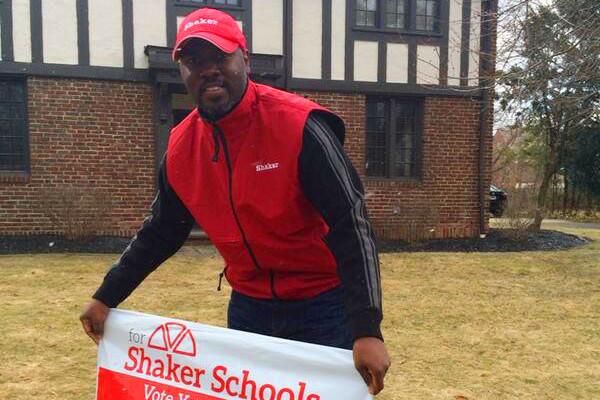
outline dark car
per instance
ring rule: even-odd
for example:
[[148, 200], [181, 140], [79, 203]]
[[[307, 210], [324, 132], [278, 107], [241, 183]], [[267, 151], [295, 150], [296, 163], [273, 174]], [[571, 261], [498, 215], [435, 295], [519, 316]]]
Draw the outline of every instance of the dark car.
[[508, 197], [506, 192], [492, 185], [490, 187], [490, 213], [495, 217], [501, 217], [505, 210], [507, 205]]

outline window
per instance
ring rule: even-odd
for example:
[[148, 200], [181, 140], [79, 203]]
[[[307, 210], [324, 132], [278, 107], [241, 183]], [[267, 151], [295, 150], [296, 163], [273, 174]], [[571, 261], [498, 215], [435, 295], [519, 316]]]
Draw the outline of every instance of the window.
[[439, 32], [440, 0], [355, 0], [355, 26], [386, 30], [422, 31], [427, 32]]
[[12, 80], [4, 79], [0, 81], [0, 172], [28, 172], [29, 168], [28, 143], [28, 139], [26, 113], [26, 93], [24, 80]]
[[238, 21], [243, 21], [243, 4], [242, 0], [175, 0], [175, 5], [182, 6], [200, 8], [203, 6], [207, 6], [223, 10], [230, 14], [232, 17]]
[[420, 138], [422, 111], [421, 101], [415, 100], [392, 98], [368, 98], [366, 113], [366, 175], [372, 177], [395, 178], [415, 178], [420, 175], [419, 166]]

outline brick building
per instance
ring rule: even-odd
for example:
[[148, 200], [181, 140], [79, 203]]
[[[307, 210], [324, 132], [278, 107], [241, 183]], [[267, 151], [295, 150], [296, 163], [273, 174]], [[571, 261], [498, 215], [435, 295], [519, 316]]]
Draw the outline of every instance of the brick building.
[[102, 234], [132, 236], [146, 213], [155, 191], [155, 169], [163, 154], [171, 127], [192, 108], [170, 54], [179, 21], [195, 8], [208, 5], [231, 13], [242, 27], [248, 39], [253, 79], [310, 97], [338, 113], [348, 125], [346, 147], [365, 184], [370, 216], [380, 238], [406, 238], [412, 236], [454, 237], [475, 236], [487, 231], [487, 194], [490, 181], [492, 110], [485, 77], [492, 73], [495, 44], [494, 0], [19, 0], [1, 0], [0, 9], [1, 24], [0, 105], [0, 235], [26, 235], [58, 232], [43, 206], [48, 192], [71, 186], [108, 192], [111, 203]]

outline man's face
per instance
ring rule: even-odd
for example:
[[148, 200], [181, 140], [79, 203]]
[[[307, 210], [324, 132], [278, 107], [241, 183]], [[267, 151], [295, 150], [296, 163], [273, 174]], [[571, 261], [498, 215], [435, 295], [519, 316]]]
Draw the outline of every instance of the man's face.
[[202, 39], [189, 39], [181, 50], [179, 59], [180, 73], [188, 91], [192, 96], [195, 102], [203, 112], [216, 119], [221, 117], [231, 110], [240, 100], [245, 90], [249, 71], [248, 55], [239, 48], [231, 54], [223, 52], [215, 46]]

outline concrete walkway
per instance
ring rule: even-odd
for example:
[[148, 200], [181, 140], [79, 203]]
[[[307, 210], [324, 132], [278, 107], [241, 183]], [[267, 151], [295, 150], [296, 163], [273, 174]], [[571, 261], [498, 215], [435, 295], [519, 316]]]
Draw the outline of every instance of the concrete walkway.
[[[564, 220], [556, 219], [544, 219], [542, 223], [542, 229], [555, 229], [563, 227], [564, 228], [571, 228], [594, 229], [600, 229], [600, 223], [590, 223], [576, 222]], [[490, 221], [492, 227], [498, 227], [506, 225], [506, 220], [502, 218], [491, 218]]]
[[594, 229], [600, 229], [600, 223], [590, 223], [576, 222], [557, 219], [545, 219], [542, 223], [542, 228], [547, 229], [551, 229], [559, 227], [571, 228]]

